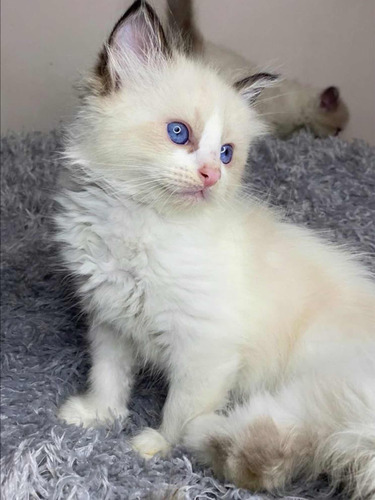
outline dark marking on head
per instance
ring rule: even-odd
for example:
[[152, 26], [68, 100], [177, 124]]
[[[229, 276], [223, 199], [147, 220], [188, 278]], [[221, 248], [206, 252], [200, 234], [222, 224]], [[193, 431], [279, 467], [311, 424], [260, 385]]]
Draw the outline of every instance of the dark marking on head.
[[[123, 26], [128, 22], [131, 17], [141, 16], [142, 20], [151, 30], [149, 41], [157, 41], [160, 50], [166, 55], [170, 55], [171, 51], [167, 39], [160, 21], [154, 9], [144, 0], [136, 0], [116, 23], [110, 35], [107, 43], [111, 48], [115, 43], [116, 35]], [[154, 37], [151, 36], [153, 33]]]
[[234, 84], [235, 89], [239, 91], [250, 103], [254, 102], [264, 88], [268, 87], [275, 83], [278, 79], [280, 75], [265, 72], [261, 72], [249, 76], [244, 78], [240, 80]]
[[96, 64], [94, 68], [94, 74], [97, 78], [95, 80], [100, 82], [99, 93], [104, 95], [110, 92], [114, 86], [116, 89], [118, 86], [117, 78], [115, 82], [114, 82], [108, 66], [108, 52], [106, 47], [104, 47], [99, 54]]
[[[109, 50], [114, 49], [119, 51], [134, 50], [134, 47], [128, 47], [126, 44], [127, 40], [121, 40], [121, 32], [125, 30], [127, 26], [132, 27], [136, 35], [134, 40], [133, 41], [140, 54], [146, 54], [148, 49], [159, 50], [166, 57], [171, 57], [171, 50], [162, 26], [155, 11], [146, 1], [140, 0], [136, 0], [116, 23], [109, 37], [107, 42], [99, 54], [97, 62], [94, 68], [94, 75], [100, 83], [99, 93], [103, 95], [120, 88], [120, 80], [115, 71], [111, 71], [109, 57]], [[137, 37], [137, 31], [140, 33]]]
[[279, 75], [263, 72], [258, 73], [254, 74], [242, 79], [234, 84], [234, 85], [237, 90], [248, 87], [256, 83], [256, 82], [263, 81], [273, 82], [279, 78]]

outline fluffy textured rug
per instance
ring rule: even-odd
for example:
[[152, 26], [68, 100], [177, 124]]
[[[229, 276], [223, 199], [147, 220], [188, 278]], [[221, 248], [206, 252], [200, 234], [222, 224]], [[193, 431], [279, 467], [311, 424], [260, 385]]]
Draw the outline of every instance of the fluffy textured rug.
[[[170, 459], [155, 458], [146, 464], [131, 449], [128, 438], [145, 425], [155, 426], [158, 421], [165, 391], [161, 382], [148, 379], [146, 373], [134, 391], [131, 407], [131, 415], [124, 428], [118, 425], [109, 430], [85, 430], [61, 424], [56, 417], [56, 409], [68, 393], [76, 392], [84, 386], [89, 361], [84, 341], [85, 323], [74, 303], [69, 286], [59, 271], [54, 246], [51, 240], [50, 221], [54, 208], [50, 197], [59, 168], [56, 152], [59, 148], [59, 134], [53, 133], [43, 135], [38, 133], [21, 136], [11, 135], [2, 139], [2, 300], [2, 489], [4, 500], [43, 499], [122, 499], [164, 498], [211, 499], [266, 499], [269, 495], [255, 495], [216, 480], [209, 469], [202, 468], [182, 449], [176, 449]], [[375, 149], [359, 141], [348, 143], [337, 138], [314, 140], [309, 134], [302, 132], [285, 142], [268, 137], [253, 148], [247, 178], [264, 197], [285, 208], [291, 219], [327, 231], [332, 239], [348, 243], [362, 252], [367, 265], [375, 267]], [[327, 484], [323, 478], [313, 484], [297, 484], [291, 489], [289, 499], [325, 498], [328, 493]]]

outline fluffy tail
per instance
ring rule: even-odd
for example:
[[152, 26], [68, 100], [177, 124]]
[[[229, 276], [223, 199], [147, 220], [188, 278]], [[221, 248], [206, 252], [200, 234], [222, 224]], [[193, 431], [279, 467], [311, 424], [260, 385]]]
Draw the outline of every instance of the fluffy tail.
[[349, 498], [356, 500], [375, 500], [375, 392], [374, 375], [354, 382], [350, 380], [343, 383], [342, 379], [299, 380], [286, 388], [276, 396], [266, 393], [255, 396], [248, 405], [238, 407], [226, 417], [214, 414], [198, 417], [187, 426], [185, 441], [186, 446], [195, 451], [202, 460], [212, 466], [217, 474], [241, 487], [279, 492], [295, 479], [302, 476], [314, 481], [323, 471], [331, 477], [333, 486], [344, 484]]
[[193, 0], [167, 0], [168, 12], [168, 22], [169, 28], [173, 35], [182, 41], [185, 49], [190, 52], [198, 52], [202, 50], [203, 44], [203, 39], [195, 23], [194, 17]]

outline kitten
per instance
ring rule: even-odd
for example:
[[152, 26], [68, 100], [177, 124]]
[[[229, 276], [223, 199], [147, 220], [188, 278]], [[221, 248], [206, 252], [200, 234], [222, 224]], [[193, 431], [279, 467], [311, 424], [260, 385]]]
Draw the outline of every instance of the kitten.
[[164, 372], [170, 384], [160, 429], [146, 429], [132, 440], [134, 448], [145, 457], [166, 453], [180, 441], [213, 466], [217, 473], [246, 488], [278, 490], [303, 472], [309, 478], [325, 470], [336, 481], [347, 478], [354, 499], [375, 495], [375, 286], [364, 269], [354, 259], [304, 229], [285, 222], [263, 205], [251, 202], [238, 194], [250, 143], [267, 130], [250, 103], [273, 79], [266, 74], [253, 75], [231, 86], [219, 74], [203, 62], [178, 51], [165, 34], [156, 14], [146, 2], [136, 1], [116, 25], [87, 84], [86, 95], [66, 146], [67, 178], [58, 199], [62, 208], [56, 219], [66, 267], [77, 277], [78, 293], [89, 320], [92, 363], [89, 392], [69, 397], [59, 410], [59, 417], [69, 423], [93, 426], [128, 416], [127, 402], [138, 367], [147, 363]]
[[[307, 127], [318, 137], [325, 137], [331, 135], [336, 135], [346, 127], [349, 117], [348, 108], [340, 97], [339, 88], [332, 86], [322, 90], [287, 79], [280, 79], [278, 84], [266, 89], [257, 101], [255, 107], [258, 112], [264, 116], [272, 132], [279, 137], [285, 138], [300, 128]], [[240, 73], [245, 77], [252, 73], [256, 73], [259, 68], [234, 52], [204, 40], [198, 30], [194, 21], [192, 0], [168, 0], [168, 9], [169, 25], [172, 32], [179, 34], [190, 51], [202, 56], [216, 67], [221, 69], [223, 74], [234, 83], [233, 74], [237, 80]]]

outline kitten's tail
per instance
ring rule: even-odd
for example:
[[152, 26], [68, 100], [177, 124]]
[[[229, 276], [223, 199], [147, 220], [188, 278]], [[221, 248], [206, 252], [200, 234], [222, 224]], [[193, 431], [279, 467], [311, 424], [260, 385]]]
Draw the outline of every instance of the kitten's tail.
[[169, 29], [173, 36], [182, 42], [185, 49], [189, 52], [198, 53], [202, 51], [203, 45], [203, 39], [196, 25], [194, 15], [193, 0], [167, 0], [168, 12], [168, 23]]
[[312, 383], [309, 388], [304, 384], [296, 384], [278, 398], [266, 392], [253, 397], [248, 405], [237, 407], [228, 417], [214, 414], [199, 417], [189, 423], [186, 429], [185, 445], [193, 451], [205, 462], [212, 466], [217, 474], [243, 488], [278, 492], [301, 475], [314, 481], [321, 472], [328, 473], [334, 486], [346, 485], [348, 497], [354, 500], [375, 500], [375, 395], [373, 378], [369, 378], [358, 385], [336, 381], [333, 385], [327, 380]]

